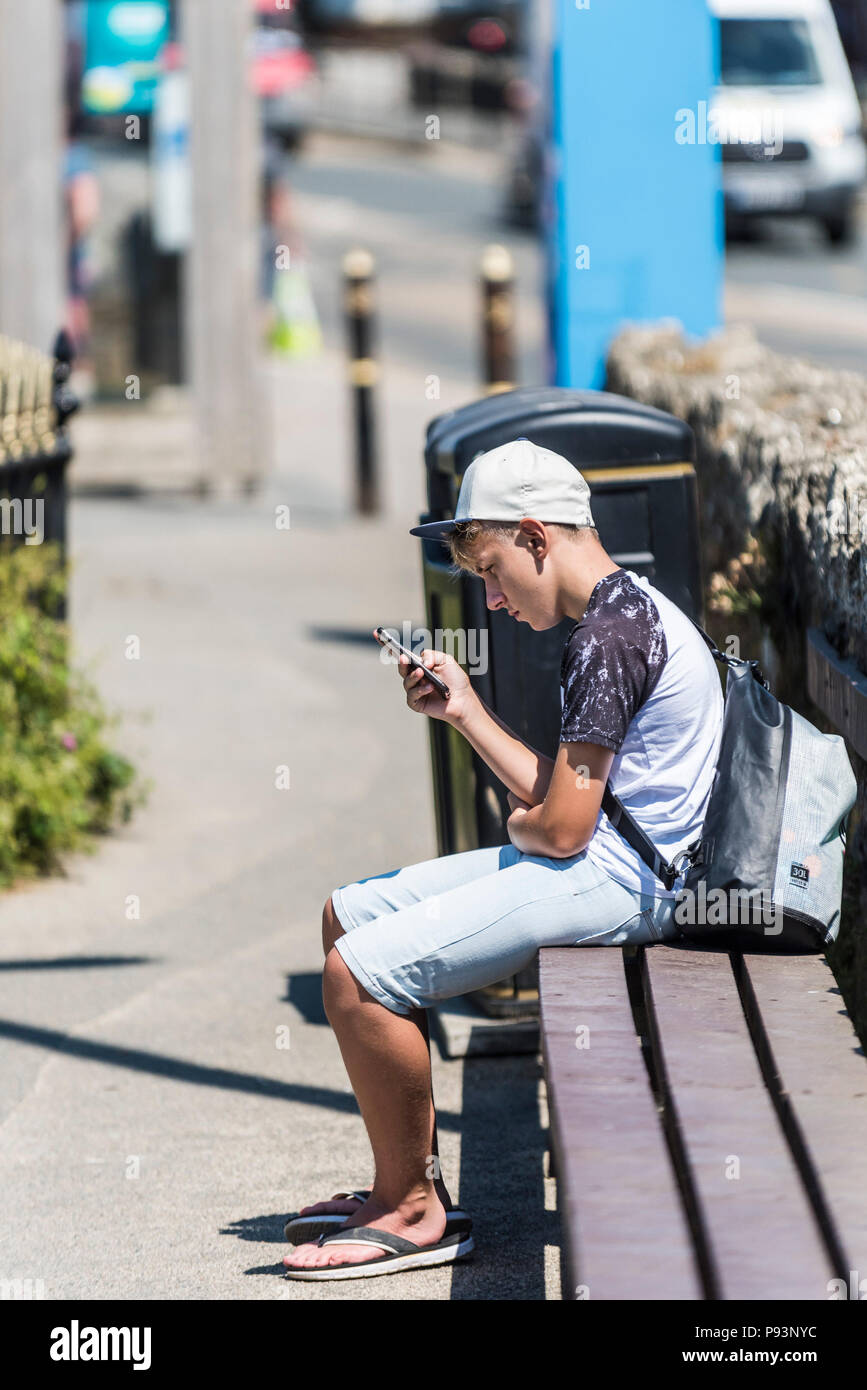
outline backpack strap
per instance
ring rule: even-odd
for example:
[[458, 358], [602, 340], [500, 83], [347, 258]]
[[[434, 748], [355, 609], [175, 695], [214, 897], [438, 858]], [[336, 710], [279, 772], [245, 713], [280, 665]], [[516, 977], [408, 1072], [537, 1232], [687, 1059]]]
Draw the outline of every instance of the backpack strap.
[[770, 686], [757, 661], [753, 660], [746, 661], [726, 655], [719, 650], [710, 637], [694, 619], [689, 619], [700, 634], [716, 659], [729, 667], [735, 667], [745, 665], [749, 667], [753, 676], [766, 690], [770, 691]]
[[636, 852], [657, 878], [661, 880], [667, 890], [671, 891], [675, 879], [680, 871], [674, 862], [669, 863], [662, 857], [646, 833], [638, 824], [620, 800], [606, 783], [601, 805], [610, 823]]
[[[634, 850], [657, 878], [661, 880], [667, 890], [671, 891], [675, 880], [687, 865], [697, 860], [701, 839], [692, 842], [674, 861], [668, 862], [660, 854], [651, 840], [606, 783], [601, 804], [610, 823]], [[742, 665], [740, 661], [721, 652], [708, 634], [694, 619], [690, 619], [715, 658], [729, 667]], [[757, 663], [750, 662], [761, 683], [767, 685], [758, 669]]]
[[694, 619], [689, 618], [705, 642], [715, 659], [729, 666], [734, 666], [739, 664], [737, 659], [729, 656], [721, 652], [708, 634]]

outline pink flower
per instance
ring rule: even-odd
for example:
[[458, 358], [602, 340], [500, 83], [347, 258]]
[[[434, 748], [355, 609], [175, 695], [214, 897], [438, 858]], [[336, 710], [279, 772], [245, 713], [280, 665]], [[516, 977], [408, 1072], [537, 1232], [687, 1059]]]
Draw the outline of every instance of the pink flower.
[[77, 738], [71, 733], [66, 733], [62, 736], [61, 741], [64, 747], [69, 750], [74, 750], [77, 746]]

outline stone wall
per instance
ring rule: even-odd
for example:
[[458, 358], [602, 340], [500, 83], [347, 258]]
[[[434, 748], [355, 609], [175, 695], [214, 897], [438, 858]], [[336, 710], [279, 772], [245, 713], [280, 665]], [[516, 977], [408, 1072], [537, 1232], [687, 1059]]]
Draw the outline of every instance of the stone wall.
[[867, 536], [867, 377], [815, 367], [797, 358], [782, 356], [759, 344], [749, 328], [729, 329], [702, 344], [687, 344], [677, 325], [625, 330], [614, 343], [608, 359], [607, 389], [645, 401], [687, 420], [695, 431], [706, 570], [720, 570], [728, 558], [744, 550], [750, 533], [756, 534], [771, 562], [770, 578], [790, 617], [803, 628], [809, 623], [821, 627], [837, 650], [867, 672], [867, 549], [861, 543]]

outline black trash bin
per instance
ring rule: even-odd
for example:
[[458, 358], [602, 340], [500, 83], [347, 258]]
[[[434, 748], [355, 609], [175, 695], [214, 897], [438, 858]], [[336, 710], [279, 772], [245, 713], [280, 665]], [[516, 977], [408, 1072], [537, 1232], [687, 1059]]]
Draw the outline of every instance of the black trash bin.
[[[425, 451], [428, 509], [419, 522], [453, 517], [463, 473], [476, 455], [521, 435], [564, 456], [579, 468], [591, 487], [591, 507], [602, 544], [618, 563], [646, 577], [691, 617], [702, 621], [702, 590], [694, 436], [688, 424], [667, 413], [610, 393], [537, 386], [496, 394], [434, 418], [428, 426]], [[446, 542], [426, 539], [421, 542], [427, 622], [433, 645], [450, 652], [464, 665], [479, 696], [518, 734], [536, 749], [555, 756], [560, 724], [559, 670], [563, 647], [574, 620], [566, 619], [556, 628], [540, 633], [486, 608], [483, 582], [473, 575], [452, 576]], [[429, 721], [439, 854], [508, 843], [506, 790], [461, 734], [442, 721]]]

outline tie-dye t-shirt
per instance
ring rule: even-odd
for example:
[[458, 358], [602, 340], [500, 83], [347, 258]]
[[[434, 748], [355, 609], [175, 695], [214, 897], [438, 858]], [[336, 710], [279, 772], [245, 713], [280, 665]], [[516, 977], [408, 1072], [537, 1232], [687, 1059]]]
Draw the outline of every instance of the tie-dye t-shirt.
[[[713, 657], [688, 617], [645, 578], [621, 568], [602, 578], [593, 589], [584, 614], [571, 630], [563, 652], [560, 671], [562, 711], [559, 742], [590, 741], [615, 752], [608, 783], [666, 859], [670, 859], [701, 833], [719, 751], [723, 706], [722, 688]], [[595, 831], [586, 853], [613, 877], [628, 887], [659, 896], [673, 896], [676, 889], [668, 892], [600, 810]]]

